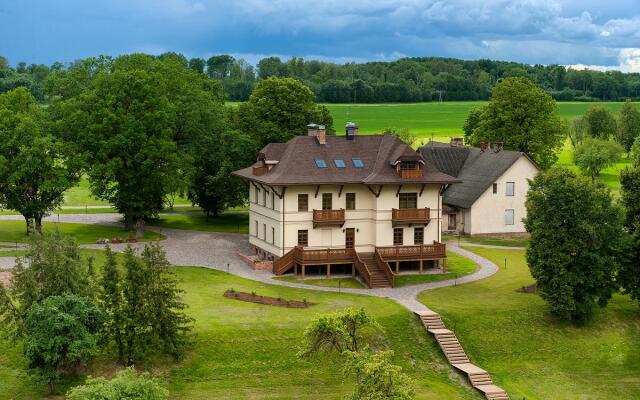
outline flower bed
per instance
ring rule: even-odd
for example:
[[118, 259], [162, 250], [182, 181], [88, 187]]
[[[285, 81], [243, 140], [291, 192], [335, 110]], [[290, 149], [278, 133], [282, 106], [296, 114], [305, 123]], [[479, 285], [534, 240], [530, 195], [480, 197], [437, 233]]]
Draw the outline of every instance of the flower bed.
[[315, 305], [314, 303], [307, 302], [306, 299], [302, 301], [290, 300], [265, 296], [261, 296], [254, 293], [238, 292], [231, 289], [224, 292], [224, 297], [237, 300], [267, 305], [291, 308], [306, 308]]

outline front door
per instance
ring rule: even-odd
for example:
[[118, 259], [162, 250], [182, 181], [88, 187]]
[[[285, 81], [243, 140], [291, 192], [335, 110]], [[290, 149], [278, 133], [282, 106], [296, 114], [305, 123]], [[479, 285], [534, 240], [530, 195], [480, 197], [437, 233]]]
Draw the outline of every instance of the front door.
[[355, 229], [353, 228], [346, 228], [345, 233], [345, 247], [349, 249], [350, 249], [354, 248], [355, 240]]
[[456, 214], [448, 214], [448, 230], [455, 230], [456, 228]]

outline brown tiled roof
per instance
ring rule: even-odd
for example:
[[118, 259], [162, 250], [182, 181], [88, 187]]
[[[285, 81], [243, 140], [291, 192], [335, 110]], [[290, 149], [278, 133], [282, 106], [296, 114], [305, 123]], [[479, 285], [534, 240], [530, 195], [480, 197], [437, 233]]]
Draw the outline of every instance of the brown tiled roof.
[[[286, 143], [275, 143], [265, 146], [259, 154], [258, 161], [254, 165], [234, 172], [234, 175], [269, 185], [343, 184], [352, 183], [360, 183], [373, 185], [384, 184], [421, 183], [441, 183], [445, 184], [459, 182], [459, 180], [441, 172], [430, 162], [425, 162], [421, 155], [396, 137], [388, 135], [362, 135], [349, 140], [344, 136], [326, 136], [326, 144], [320, 145], [314, 136], [296, 136]], [[408, 160], [424, 162], [422, 177], [410, 179], [400, 179], [393, 164], [397, 162]], [[263, 160], [279, 161], [268, 173], [258, 176], [253, 174], [253, 167], [261, 166]], [[364, 168], [356, 168], [353, 163], [354, 158], [362, 159]], [[318, 168], [314, 160], [324, 160], [327, 168]], [[343, 160], [346, 168], [338, 168], [333, 160]]]

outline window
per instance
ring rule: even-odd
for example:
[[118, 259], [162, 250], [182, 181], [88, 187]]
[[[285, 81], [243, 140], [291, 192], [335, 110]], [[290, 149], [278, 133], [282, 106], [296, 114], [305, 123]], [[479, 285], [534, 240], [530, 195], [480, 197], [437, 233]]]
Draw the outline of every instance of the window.
[[271, 243], [274, 244], [275, 242], [275, 228], [273, 227], [271, 227]]
[[346, 209], [349, 210], [355, 210], [356, 208], [356, 194], [354, 193], [346, 193]]
[[273, 190], [271, 193], [271, 208], [274, 209], [275, 209], [275, 193]]
[[298, 211], [300, 212], [304, 212], [308, 211], [308, 194], [298, 194]]
[[493, 183], [493, 194], [497, 194], [498, 190], [498, 185], [497, 183]]
[[325, 161], [320, 159], [316, 159], [315, 162], [316, 166], [319, 168], [327, 168], [327, 165]]
[[298, 230], [298, 245], [301, 246], [308, 246], [308, 230]]
[[267, 207], [267, 191], [265, 191], [267, 190], [263, 191], [263, 206]]
[[259, 196], [260, 190], [256, 185], [254, 188], [254, 202], [257, 203], [259, 202]]
[[456, 214], [448, 214], [448, 230], [455, 230], [456, 228]]
[[399, 196], [399, 208], [402, 209], [413, 209], [417, 208], [417, 193], [400, 193]]
[[263, 240], [265, 241], [267, 240], [266, 231], [266, 224], [263, 224]]
[[414, 229], [414, 245], [420, 245], [424, 244], [424, 228], [422, 227], [417, 227], [415, 228]]
[[506, 185], [506, 196], [514, 196], [515, 188], [515, 183], [513, 182], [507, 182]]
[[403, 245], [403, 228], [394, 228], [393, 233], [393, 243], [395, 246], [399, 246]]
[[508, 225], [514, 225], [514, 210], [512, 209], [508, 209], [506, 210], [505, 211], [505, 224]]
[[352, 158], [352, 162], [354, 167], [357, 168], [363, 168], [364, 166], [363, 161], [359, 158]]
[[417, 166], [417, 162], [412, 162], [414, 161], [406, 162], [406, 161], [400, 163], [400, 170], [414, 170], [418, 169]]
[[331, 210], [332, 208], [332, 193], [323, 193], [322, 198], [322, 209], [325, 210]]
[[344, 160], [340, 159], [336, 159], [335, 161], [334, 159], [334, 163], [337, 168], [345, 168], [346, 166]]
[[254, 229], [255, 227], [254, 232], [254, 233], [257, 238], [259, 233], [258, 228], [259, 230], [258, 225], [258, 221], [256, 221], [258, 220], [254, 221]]

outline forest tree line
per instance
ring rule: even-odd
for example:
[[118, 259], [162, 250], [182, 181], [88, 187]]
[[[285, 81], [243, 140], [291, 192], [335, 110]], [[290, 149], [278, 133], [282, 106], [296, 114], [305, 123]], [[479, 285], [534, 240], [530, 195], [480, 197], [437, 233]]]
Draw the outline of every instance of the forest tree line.
[[[247, 101], [256, 83], [269, 77], [292, 77], [302, 82], [310, 88], [319, 102], [332, 103], [371, 103], [488, 100], [495, 84], [508, 77], [526, 77], [559, 101], [622, 101], [626, 99], [640, 100], [640, 74], [615, 71], [576, 70], [560, 65], [531, 65], [520, 63], [489, 60], [466, 60], [432, 57], [415, 57], [386, 62], [347, 63], [341, 64], [295, 57], [283, 61], [278, 57], [263, 58], [255, 66], [242, 59], [237, 59], [229, 55], [215, 55], [208, 58], [188, 58], [181, 54], [167, 53], [158, 57], [169, 56], [180, 59], [184, 66], [218, 81], [222, 84], [226, 99], [232, 101]], [[73, 67], [78, 61], [66, 64], [58, 62], [50, 65], [19, 63], [15, 68], [10, 66], [6, 58], [0, 57], [0, 93], [22, 86], [27, 88], [39, 102], [48, 101], [44, 85], [47, 75], [52, 72]]]

